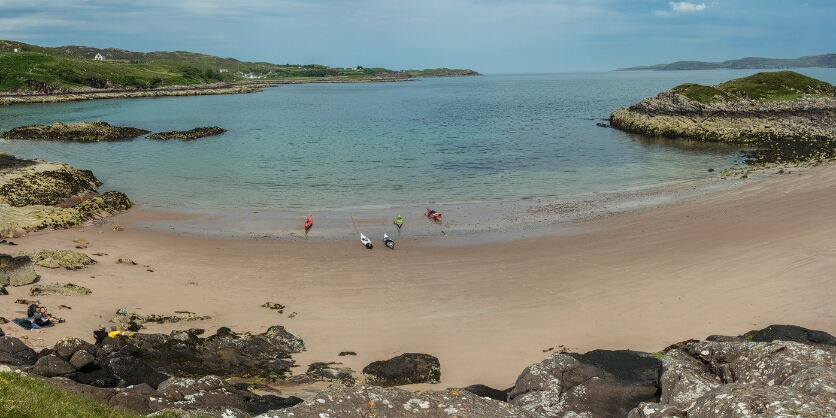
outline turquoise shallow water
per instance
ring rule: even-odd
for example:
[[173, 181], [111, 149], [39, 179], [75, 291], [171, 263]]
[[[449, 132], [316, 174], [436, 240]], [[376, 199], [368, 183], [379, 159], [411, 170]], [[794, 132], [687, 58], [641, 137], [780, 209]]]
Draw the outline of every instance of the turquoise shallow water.
[[[339, 210], [439, 203], [505, 200], [572, 195], [640, 188], [709, 176], [708, 168], [722, 169], [740, 162], [736, 148], [685, 141], [652, 140], [595, 126], [613, 110], [684, 82], [714, 84], [756, 72], [743, 70], [718, 71], [650, 72], [616, 72], [585, 74], [510, 75], [429, 79], [400, 83], [317, 84], [279, 86], [254, 94], [173, 98], [127, 99], [0, 107], [0, 132], [22, 125], [101, 120], [117, 125], [134, 126], [155, 132], [217, 125], [229, 130], [225, 135], [188, 142], [139, 139], [119, 142], [88, 144], [52, 142], [0, 141], [0, 150], [21, 157], [66, 162], [78, 168], [91, 169], [104, 183], [103, 190], [122, 190], [138, 203], [187, 208], [299, 210]], [[836, 69], [802, 69], [802, 73], [836, 84]]]

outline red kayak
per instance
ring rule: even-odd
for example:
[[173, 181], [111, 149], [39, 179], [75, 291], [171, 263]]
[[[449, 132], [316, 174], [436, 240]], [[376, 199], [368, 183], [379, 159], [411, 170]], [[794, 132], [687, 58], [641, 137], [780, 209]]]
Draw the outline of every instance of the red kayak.
[[312, 227], [313, 221], [312, 215], [305, 221], [304, 226], [306, 231], [310, 229]]
[[434, 210], [432, 210], [428, 208], [427, 211], [427, 217], [428, 217], [433, 220], [440, 221], [442, 220], [442, 215]]

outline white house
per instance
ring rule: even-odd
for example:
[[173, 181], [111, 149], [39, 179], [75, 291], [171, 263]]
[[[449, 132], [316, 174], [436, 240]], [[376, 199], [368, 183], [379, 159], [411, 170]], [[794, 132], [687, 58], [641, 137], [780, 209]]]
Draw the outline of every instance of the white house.
[[105, 59], [105, 57], [99, 53], [97, 53], [93, 59], [94, 60], [100, 61], [104, 61]]
[[20, 52], [21, 49], [19, 48], [14, 48], [14, 51], [15, 53]]

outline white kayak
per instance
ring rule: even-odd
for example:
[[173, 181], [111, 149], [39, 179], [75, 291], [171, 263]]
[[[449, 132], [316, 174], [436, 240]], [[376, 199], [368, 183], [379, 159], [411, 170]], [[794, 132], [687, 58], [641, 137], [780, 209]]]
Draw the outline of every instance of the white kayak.
[[394, 249], [394, 245], [395, 245], [394, 241], [386, 234], [384, 234], [383, 239], [383, 241], [387, 247], [388, 246], [390, 249]]
[[360, 234], [360, 239], [363, 244], [366, 248], [371, 249], [373, 248], [373, 244], [372, 243], [366, 236], [361, 233]]

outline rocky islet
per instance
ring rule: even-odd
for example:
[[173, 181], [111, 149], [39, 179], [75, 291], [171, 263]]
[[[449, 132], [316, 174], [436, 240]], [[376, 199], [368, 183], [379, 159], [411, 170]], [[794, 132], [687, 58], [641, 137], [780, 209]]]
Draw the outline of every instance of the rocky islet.
[[[737, 144], [751, 148], [745, 152], [749, 163], [793, 163], [831, 160], [836, 157], [836, 99], [833, 92], [833, 86], [818, 80], [807, 81], [808, 89], [793, 89], [781, 84], [780, 78], [771, 77], [773, 91], [792, 92], [792, 97], [785, 100], [773, 100], [759, 96], [734, 95], [735, 87], [724, 90], [712, 87], [684, 85], [643, 100], [637, 104], [612, 111], [609, 119], [611, 127], [625, 131], [652, 136]], [[714, 97], [704, 97], [692, 92], [701, 88], [702, 95]], [[795, 73], [786, 72], [786, 77], [801, 76]], [[745, 83], [747, 79], [735, 80], [737, 84]]]

